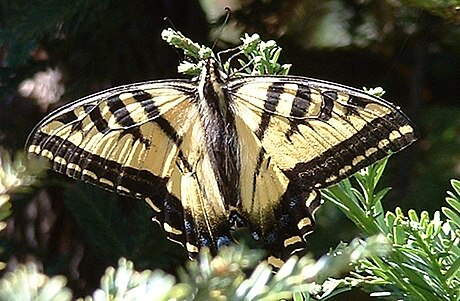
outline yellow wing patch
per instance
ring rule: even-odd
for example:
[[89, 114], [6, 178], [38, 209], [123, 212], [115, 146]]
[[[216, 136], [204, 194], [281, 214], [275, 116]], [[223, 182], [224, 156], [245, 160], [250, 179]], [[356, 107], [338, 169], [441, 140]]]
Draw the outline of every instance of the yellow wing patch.
[[242, 214], [256, 225], [257, 229], [262, 235], [266, 234], [268, 229], [273, 227], [273, 221], [276, 220], [275, 212], [279, 206], [279, 201], [286, 191], [289, 183], [288, 179], [271, 160], [262, 147], [259, 140], [255, 135], [240, 118], [236, 118], [236, 124], [239, 135], [240, 152], [246, 156], [241, 160], [245, 163], [241, 166], [240, 182], [245, 184], [241, 186], [241, 208]]

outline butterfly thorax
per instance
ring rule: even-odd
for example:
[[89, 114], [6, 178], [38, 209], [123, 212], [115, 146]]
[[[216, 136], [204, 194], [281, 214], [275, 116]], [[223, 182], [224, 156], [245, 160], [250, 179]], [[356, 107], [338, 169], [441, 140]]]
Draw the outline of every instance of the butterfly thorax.
[[213, 59], [208, 59], [206, 62], [199, 79], [198, 91], [200, 116], [202, 118], [204, 130], [204, 142], [210, 158], [213, 163], [214, 172], [217, 176], [218, 184], [225, 201], [225, 205], [235, 205], [238, 201], [239, 174], [240, 164], [238, 154], [238, 147], [234, 116], [230, 107], [230, 99], [223, 88], [225, 77], [219, 70], [217, 62]]

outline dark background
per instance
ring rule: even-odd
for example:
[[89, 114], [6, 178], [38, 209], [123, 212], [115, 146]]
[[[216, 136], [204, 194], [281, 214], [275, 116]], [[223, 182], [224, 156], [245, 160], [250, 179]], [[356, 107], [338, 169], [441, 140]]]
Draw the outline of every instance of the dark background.
[[[5, 0], [0, 3], [0, 144], [3, 149], [12, 153], [22, 149], [28, 134], [36, 123], [49, 111], [69, 101], [109, 87], [143, 80], [179, 77], [176, 66], [183, 56], [161, 40], [160, 32], [170, 25], [163, 18], [168, 17], [177, 29], [196, 42], [211, 46], [218, 36], [221, 40], [216, 50], [237, 45], [239, 34], [257, 32], [266, 40], [274, 38], [283, 49], [280, 61], [293, 64], [291, 74], [320, 78], [360, 88], [382, 86], [386, 91], [384, 98], [401, 107], [419, 127], [421, 138], [416, 144], [391, 158], [383, 184], [394, 188], [383, 204], [392, 211], [396, 206], [433, 212], [443, 206], [450, 179], [460, 175], [460, 113], [458, 100], [460, 76], [460, 18], [456, 7], [425, 7], [431, 1], [392, 1], [338, 0], [316, 1], [301, 0], [245, 1], [157, 1], [77, 0], [73, 1], [39, 0], [20, 1]], [[160, 268], [172, 273], [186, 260], [185, 252], [165, 239], [162, 231], [152, 222], [150, 209], [142, 202], [117, 196], [97, 188], [70, 180], [52, 172], [41, 182], [41, 188], [13, 199], [13, 214], [0, 237], [1, 248], [0, 260], [8, 263], [7, 269], [13, 269], [18, 262], [34, 261], [49, 275], [62, 274], [66, 276], [75, 296], [90, 295], [99, 284], [100, 277], [108, 265], [115, 265], [119, 257], [124, 256], [134, 261], [138, 270]], [[331, 204], [325, 204], [318, 214], [318, 231], [311, 236], [309, 245], [315, 256], [321, 256], [340, 241], [348, 241], [360, 234]], [[232, 15], [223, 33], [219, 34], [226, 5], [232, 7]], [[339, 297], [367, 300], [366, 293], [357, 291]]]

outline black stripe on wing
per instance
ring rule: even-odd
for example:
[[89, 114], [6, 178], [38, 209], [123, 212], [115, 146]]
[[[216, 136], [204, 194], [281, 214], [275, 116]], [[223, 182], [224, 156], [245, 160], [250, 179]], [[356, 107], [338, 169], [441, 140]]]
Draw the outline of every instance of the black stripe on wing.
[[262, 119], [256, 132], [256, 135], [261, 141], [269, 125], [271, 116], [273, 115], [273, 112], [276, 112], [276, 108], [278, 104], [280, 96], [283, 93], [284, 87], [283, 83], [273, 82], [268, 88], [266, 95], [266, 99], [264, 103], [264, 110], [262, 115]]

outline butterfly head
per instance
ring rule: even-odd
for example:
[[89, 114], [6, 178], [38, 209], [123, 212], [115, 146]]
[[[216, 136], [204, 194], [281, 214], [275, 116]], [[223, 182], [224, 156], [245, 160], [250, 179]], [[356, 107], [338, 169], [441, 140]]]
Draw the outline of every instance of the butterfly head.
[[218, 60], [212, 57], [210, 57], [204, 61], [204, 65], [201, 71], [200, 78], [201, 81], [205, 81], [210, 82], [222, 84], [227, 77], [228, 77], [227, 74], [222, 71], [222, 69], [221, 65]]

